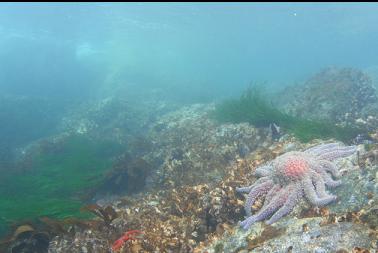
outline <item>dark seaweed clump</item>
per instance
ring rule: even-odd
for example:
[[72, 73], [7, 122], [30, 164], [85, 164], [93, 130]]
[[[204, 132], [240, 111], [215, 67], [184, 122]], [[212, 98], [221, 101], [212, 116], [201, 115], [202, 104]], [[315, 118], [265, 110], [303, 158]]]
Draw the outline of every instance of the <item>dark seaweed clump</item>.
[[308, 142], [314, 139], [319, 139], [334, 138], [341, 141], [346, 142], [350, 141], [363, 131], [362, 130], [352, 126], [339, 126], [332, 122], [311, 120], [293, 116], [280, 111], [269, 103], [259, 87], [251, 87], [244, 91], [242, 95], [237, 99], [228, 99], [218, 104], [214, 112], [214, 116], [219, 122], [226, 123], [236, 123], [247, 122], [257, 127], [267, 127], [272, 123], [279, 125], [285, 131], [292, 134], [303, 142]]

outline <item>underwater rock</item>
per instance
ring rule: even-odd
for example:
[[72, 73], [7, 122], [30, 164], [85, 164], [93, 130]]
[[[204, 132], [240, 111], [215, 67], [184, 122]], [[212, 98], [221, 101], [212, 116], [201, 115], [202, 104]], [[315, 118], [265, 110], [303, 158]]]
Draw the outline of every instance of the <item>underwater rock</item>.
[[[238, 222], [245, 216], [244, 197], [234, 189], [249, 183], [255, 179], [254, 173], [256, 168], [286, 152], [299, 151], [321, 143], [318, 139], [307, 145], [288, 138], [281, 138], [276, 142], [272, 142], [266, 129], [260, 131], [247, 124], [230, 124], [216, 125], [206, 114], [211, 111], [212, 105], [193, 105], [167, 114], [151, 126], [149, 133], [152, 145], [148, 152], [142, 154], [142, 158], [156, 168], [156, 174], [151, 177], [145, 190], [133, 195], [109, 199], [105, 204], [112, 206], [118, 217], [110, 221], [108, 227], [75, 229], [73, 233], [59, 235], [50, 243], [49, 252], [83, 252], [83, 247], [90, 252], [108, 252], [112, 243], [127, 231], [134, 230], [144, 231], [143, 239], [125, 242], [123, 252], [130, 252], [206, 252], [335, 252], [339, 250], [369, 249], [374, 252], [377, 233], [375, 233], [377, 197], [377, 164], [374, 154], [378, 153], [378, 147], [373, 145], [366, 151], [363, 144], [358, 146], [358, 155], [337, 160], [336, 165], [340, 170], [342, 185], [329, 191], [334, 195], [339, 197], [336, 201], [320, 209], [311, 207], [306, 201], [302, 200], [289, 215], [268, 226], [261, 222], [254, 223], [249, 231], [245, 231], [238, 226]], [[253, 208], [258, 209], [264, 204], [258, 199]], [[359, 236], [353, 236], [353, 230], [359, 231]], [[337, 236], [333, 242], [332, 234]]]
[[124, 144], [136, 136], [142, 136], [149, 128], [151, 124], [155, 122], [156, 118], [165, 113], [177, 107], [173, 104], [168, 105], [163, 101], [158, 101], [144, 97], [137, 102], [131, 98], [120, 95], [105, 98], [97, 101], [84, 103], [77, 106], [73, 109], [67, 112], [61, 121], [59, 127], [60, 131], [67, 132], [72, 132], [78, 134], [85, 134], [94, 138], [105, 138]]
[[[55, 237], [49, 244], [48, 253], [78, 253], [91, 252], [95, 253], [108, 252], [110, 248], [108, 240], [99, 235], [99, 233], [89, 229], [85, 231], [81, 232], [76, 232], [74, 241], [71, 236], [67, 235], [63, 235], [59, 237]], [[111, 236], [109, 233], [108, 235], [110, 238]]]
[[334, 67], [327, 68], [311, 77], [303, 84], [287, 87], [277, 95], [276, 104], [290, 114], [311, 119], [335, 121], [337, 123], [343, 123], [356, 124], [365, 127], [370, 128], [378, 126], [378, 112], [377, 114], [378, 102], [377, 93], [370, 77], [360, 70], [351, 68], [339, 68]]
[[[179, 252], [179, 250], [192, 252], [195, 246], [204, 241], [210, 233], [220, 234], [229, 229], [230, 225], [243, 217], [242, 202], [236, 199], [229, 182], [225, 183], [220, 179], [225, 175], [235, 172], [229, 168], [242, 156], [248, 157], [253, 151], [262, 146], [269, 146], [268, 132], [264, 130], [259, 130], [247, 124], [235, 124], [217, 125], [207, 116], [214, 106], [208, 105], [192, 105], [167, 114], [151, 126], [149, 135], [152, 146], [147, 152], [141, 154], [141, 158], [146, 162], [140, 164], [150, 163], [156, 169], [154, 177], [146, 178], [147, 189], [130, 197], [113, 198], [106, 201], [106, 205], [112, 205], [118, 216], [108, 224], [115, 236], [114, 240], [125, 232], [134, 229], [144, 231], [145, 235], [139, 246], [149, 253], [154, 250]], [[78, 252], [85, 243], [91, 240], [88, 233], [84, 230], [72, 235], [63, 235], [56, 238], [50, 245], [50, 252]], [[134, 166], [135, 170], [130, 167], [130, 176], [125, 176], [139, 185], [143, 184], [135, 175], [148, 166]], [[97, 231], [91, 230], [99, 240], [107, 240], [109, 236], [106, 231]], [[120, 159], [118, 165], [127, 175], [127, 159]], [[119, 188], [126, 189], [129, 182], [120, 180]], [[117, 179], [119, 175], [115, 171], [109, 179]], [[130, 251], [133, 245], [129, 242], [124, 246]], [[77, 242], [77, 246], [73, 247], [71, 242]], [[113, 187], [117, 180], [111, 180]]]
[[[357, 247], [369, 249], [372, 241], [370, 235], [373, 231], [363, 225], [346, 222], [335, 224], [331, 224], [323, 226], [319, 225], [319, 219], [315, 218], [307, 218], [309, 219], [304, 219], [300, 222], [294, 220], [284, 225], [287, 232], [283, 235], [272, 238], [258, 247], [253, 249], [253, 252], [309, 252], [336, 252], [340, 249], [347, 249], [351, 250]], [[303, 227], [305, 224], [307, 228], [307, 231], [303, 231]]]
[[31, 252], [36, 253], [47, 253], [50, 239], [50, 235], [47, 231], [43, 231], [33, 227], [29, 224], [25, 224], [17, 227], [12, 236], [7, 239], [0, 241], [0, 252], [19, 253], [27, 253]]
[[253, 252], [336, 252], [342, 249], [346, 249], [348, 253], [358, 249], [367, 250], [373, 252], [377, 250], [378, 235], [376, 231], [377, 225], [378, 182], [376, 177], [378, 166], [371, 163], [362, 145], [358, 147], [360, 158], [354, 156], [337, 160], [337, 166], [341, 168], [342, 184], [338, 187], [332, 190], [338, 197], [337, 201], [326, 207], [313, 209], [304, 201], [294, 209], [292, 213], [272, 225], [277, 230], [285, 228], [284, 232], [270, 238], [260, 239], [265, 227], [269, 227], [260, 222], [254, 223], [248, 231], [239, 228], [229, 232], [227, 236], [219, 237], [209, 246], [201, 248], [201, 252], [215, 252], [214, 248], [220, 243], [231, 252], [242, 250], [253, 250]]
[[101, 179], [101, 183], [93, 189], [93, 195], [120, 194], [133, 193], [138, 192], [143, 190], [145, 186], [147, 177], [152, 170], [152, 166], [147, 161], [140, 157], [134, 157], [127, 153], [124, 154], [114, 159], [113, 165], [111, 169], [107, 171], [103, 179]]
[[[246, 123], [236, 124], [225, 124], [219, 125], [208, 116], [214, 110], [214, 105], [198, 104], [194, 105], [184, 107], [178, 110], [167, 114], [159, 119], [151, 128], [148, 135], [155, 144], [152, 152], [145, 156], [145, 159], [158, 166], [151, 178], [150, 186], [156, 185], [168, 187], [184, 185], [190, 185], [199, 184], [203, 182], [219, 181], [225, 173], [226, 166], [237, 157], [245, 157], [258, 147], [269, 145], [271, 141], [268, 137], [268, 133], [267, 129], [258, 129]], [[162, 124], [166, 127], [161, 128]]]
[[[358, 146], [361, 158], [350, 157], [337, 160], [342, 176], [343, 184], [331, 191], [340, 198], [325, 208], [312, 208], [304, 200], [295, 208], [292, 213], [269, 226], [261, 222], [254, 223], [248, 232], [238, 227], [237, 223], [245, 215], [243, 206], [244, 202], [242, 196], [233, 189], [246, 183], [249, 177], [253, 177], [253, 169], [284, 152], [284, 148], [291, 144], [305, 149], [302, 143], [276, 143], [268, 148], [260, 148], [250, 154], [244, 159], [239, 158], [233, 163], [227, 166], [227, 170], [221, 181], [156, 190], [152, 192], [143, 192], [137, 195], [115, 199], [110, 203], [119, 216], [111, 221], [110, 228], [100, 230], [90, 229], [78, 230], [74, 233], [57, 236], [50, 245], [50, 252], [81, 252], [83, 246], [90, 252], [102, 252], [111, 247], [111, 243], [126, 231], [138, 229], [144, 232], [143, 238], [135, 242], [126, 242], [124, 252], [139, 252], [132, 249], [141, 249], [147, 252], [249, 252], [335, 252], [342, 249], [352, 250], [361, 249], [375, 250], [376, 236], [374, 224], [377, 201], [376, 167], [369, 163], [370, 156], [364, 155], [363, 146]], [[349, 202], [354, 190], [354, 197], [363, 201]], [[361, 167], [357, 164], [368, 164]], [[357, 237], [353, 231], [358, 231]], [[343, 193], [348, 188], [349, 192]]]

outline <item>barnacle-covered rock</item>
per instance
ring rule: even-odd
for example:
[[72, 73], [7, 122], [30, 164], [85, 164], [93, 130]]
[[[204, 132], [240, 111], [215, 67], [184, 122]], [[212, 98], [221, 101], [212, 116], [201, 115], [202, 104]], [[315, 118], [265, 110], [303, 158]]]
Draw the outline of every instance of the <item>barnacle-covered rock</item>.
[[75, 232], [73, 236], [69, 235], [62, 235], [53, 239], [50, 243], [48, 251], [50, 253], [71, 252], [69, 253], [99, 252], [97, 253], [104, 252], [109, 252], [110, 246], [108, 239], [98, 232], [88, 229], [89, 230], [79, 231]]
[[[378, 235], [375, 215], [378, 198], [378, 185], [376, 176], [378, 167], [367, 153], [362, 146], [358, 146], [358, 156], [341, 159], [336, 163], [343, 169], [339, 171], [342, 176], [342, 185], [332, 190], [339, 197], [336, 202], [326, 207], [318, 208], [311, 208], [307, 206], [305, 210], [298, 207], [294, 209], [292, 214], [278, 221], [271, 226], [260, 223], [253, 224], [250, 230], [245, 231], [241, 229], [231, 230], [226, 235], [214, 239], [212, 244], [202, 245], [199, 252], [216, 252], [215, 248], [220, 244], [229, 252], [238, 252], [244, 250], [253, 250], [253, 252], [338, 252], [338, 250], [346, 250], [346, 252], [359, 252], [357, 251], [373, 252], [377, 250]], [[305, 201], [301, 201], [302, 206], [308, 205]]]
[[[126, 242], [121, 252], [249, 252], [306, 252], [306, 242], [314, 252], [361, 249], [375, 250], [373, 243], [375, 239], [374, 214], [377, 203], [376, 164], [374, 157], [376, 147], [372, 146], [369, 151], [365, 151], [362, 145], [358, 146], [358, 156], [340, 159], [335, 163], [340, 169], [342, 185], [334, 189], [329, 189], [331, 194], [339, 197], [336, 202], [320, 209], [311, 207], [306, 201], [301, 201], [291, 214], [279, 220], [271, 226], [260, 222], [254, 223], [249, 231], [241, 230], [237, 224], [245, 216], [244, 197], [234, 189], [255, 180], [255, 169], [287, 152], [294, 152], [318, 145], [319, 141], [306, 145], [297, 142], [290, 138], [284, 138], [277, 142], [271, 143], [264, 129], [259, 130], [247, 124], [234, 124], [218, 125], [209, 118], [212, 105], [194, 105], [168, 114], [158, 120], [149, 131], [152, 147], [140, 156], [157, 170], [147, 181], [147, 190], [130, 196], [109, 198], [98, 202], [99, 205], [111, 205], [118, 215], [106, 226], [77, 229], [72, 233], [56, 236], [50, 245], [50, 252], [84, 252], [83, 247], [90, 252], [107, 252], [114, 241], [129, 230], [143, 230], [143, 238]], [[260, 209], [264, 202], [259, 197], [254, 204], [253, 209]], [[331, 239], [332, 232], [339, 238], [327, 247], [326, 242]], [[360, 235], [352, 238], [353, 230], [361, 231]]]
[[218, 125], [211, 119], [210, 114], [215, 107], [211, 105], [198, 104], [189, 106], [168, 114], [161, 118], [151, 129], [149, 135], [155, 144], [153, 152], [148, 155], [146, 159], [150, 160], [152, 164], [160, 164], [151, 179], [156, 185], [171, 187], [183, 185], [193, 185], [205, 182], [219, 181], [225, 173], [225, 169], [229, 163], [233, 161], [236, 157], [244, 157], [257, 148], [263, 146], [267, 146], [271, 143], [268, 138], [268, 131], [264, 129], [257, 129], [246, 123], [242, 124], [230, 124]]

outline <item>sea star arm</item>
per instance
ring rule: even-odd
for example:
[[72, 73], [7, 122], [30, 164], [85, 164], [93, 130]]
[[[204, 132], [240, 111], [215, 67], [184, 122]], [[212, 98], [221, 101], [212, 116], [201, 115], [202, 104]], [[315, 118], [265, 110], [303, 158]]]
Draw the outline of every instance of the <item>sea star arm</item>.
[[322, 176], [317, 173], [312, 173], [311, 177], [317, 193], [318, 197], [322, 198], [330, 196], [333, 196], [329, 194], [326, 191], [325, 185], [325, 181], [323, 180]]
[[317, 155], [319, 153], [324, 152], [324, 150], [326, 150], [333, 149], [333, 148], [341, 146], [341, 144], [339, 143], [327, 143], [329, 144], [325, 144], [317, 145], [306, 150], [304, 152], [313, 154]]
[[247, 197], [247, 199], [244, 206], [247, 216], [251, 216], [252, 215], [251, 211], [251, 207], [257, 198], [258, 197], [262, 195], [267, 193], [269, 190], [269, 189], [273, 187], [273, 182], [274, 181], [270, 180], [258, 185], [257, 185], [253, 188], [252, 188]]
[[250, 185], [252, 186], [244, 187], [237, 187], [236, 190], [237, 192], [242, 193], [249, 193], [254, 186], [255, 185]]
[[273, 186], [268, 192], [265, 198], [264, 203], [264, 204], [268, 204], [272, 199], [279, 191], [281, 187], [281, 186], [277, 184]]
[[329, 174], [324, 171], [323, 172], [322, 170], [321, 175], [326, 185], [332, 188], [334, 188], [340, 185], [341, 185], [342, 182], [339, 180], [335, 180], [331, 178], [330, 174]]
[[337, 178], [338, 177], [340, 177], [340, 173], [337, 168], [332, 162], [326, 160], [323, 160], [319, 161], [319, 163], [324, 170], [331, 173], [332, 175], [333, 176]]
[[306, 177], [303, 181], [303, 183], [302, 187], [306, 197], [309, 201], [311, 203], [316, 206], [323, 206], [328, 204], [336, 199], [336, 197], [334, 196], [318, 197], [316, 192], [314, 188], [314, 186], [310, 177]]
[[356, 152], [356, 147], [354, 146], [346, 146], [348, 147], [344, 147], [331, 150], [333, 151], [323, 153], [317, 156], [319, 160], [325, 160], [332, 161], [338, 158], [346, 157]]
[[262, 177], [255, 181], [252, 185], [245, 187], [237, 187], [236, 190], [237, 192], [244, 193], [249, 193], [253, 188], [254, 187], [258, 185], [263, 183], [264, 182], [269, 180], [270, 179], [266, 177]]
[[263, 166], [256, 169], [254, 175], [260, 177], [264, 177], [268, 176], [272, 174], [272, 170], [271, 172], [272, 167], [268, 165], [264, 166]]
[[300, 198], [301, 198], [302, 192], [300, 185], [296, 185], [295, 188], [296, 189], [291, 190], [287, 199], [283, 206], [276, 212], [274, 214], [266, 223], [266, 224], [270, 225], [277, 221], [284, 216], [290, 213], [293, 209], [297, 203]]
[[286, 202], [287, 198], [286, 188], [282, 188], [279, 192], [272, 200], [269, 204], [265, 205], [260, 209], [258, 213], [254, 215], [249, 217], [240, 223], [241, 226], [245, 229], [249, 229], [254, 223], [265, 219], [271, 215], [272, 214]]

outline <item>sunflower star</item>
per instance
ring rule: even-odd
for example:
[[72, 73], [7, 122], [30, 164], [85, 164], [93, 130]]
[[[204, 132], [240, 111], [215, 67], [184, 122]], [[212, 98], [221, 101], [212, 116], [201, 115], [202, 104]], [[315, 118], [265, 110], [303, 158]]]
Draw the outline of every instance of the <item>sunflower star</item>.
[[[338, 158], [346, 157], [356, 152], [356, 146], [343, 146], [338, 143], [331, 143], [327, 144], [322, 144], [308, 149], [302, 152], [296, 151], [288, 152], [278, 157], [267, 165], [257, 168], [254, 174], [259, 178], [252, 186], [235, 189], [239, 192], [248, 194], [245, 204], [245, 208], [248, 218], [239, 223], [244, 229], [248, 229], [253, 223], [270, 218], [265, 223], [270, 224], [275, 222], [292, 211], [296, 204], [304, 197], [313, 205], [318, 206], [324, 206], [336, 200], [336, 196], [329, 194], [326, 190], [326, 186], [331, 188], [340, 185], [341, 181], [332, 179], [340, 176], [338, 169], [332, 161]], [[265, 195], [265, 200], [263, 206], [256, 214], [252, 215], [251, 208], [257, 198]]]

